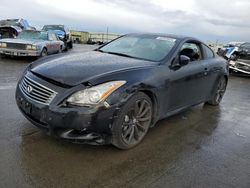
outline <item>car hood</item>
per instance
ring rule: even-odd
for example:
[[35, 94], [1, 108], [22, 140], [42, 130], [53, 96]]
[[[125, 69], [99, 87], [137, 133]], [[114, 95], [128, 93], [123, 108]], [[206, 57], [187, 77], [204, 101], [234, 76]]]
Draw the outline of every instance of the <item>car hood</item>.
[[35, 40], [29, 39], [31, 40], [17, 39], [2, 39], [1, 42], [9, 43], [22, 44], [26, 44], [33, 45], [44, 42], [43, 40]]
[[153, 66], [157, 64], [156, 62], [147, 61], [130, 58], [93, 51], [89, 52], [78, 54], [69, 55], [61, 57], [55, 56], [57, 57], [48, 58], [39, 60], [32, 65], [30, 71], [38, 75], [57, 82], [70, 86], [74, 86], [91, 80], [92, 79], [119, 71], [123, 71], [131, 69], [141, 68], [149, 66]]
[[17, 31], [17, 32], [21, 32], [23, 30], [21, 28], [17, 26], [5, 25], [1, 25], [0, 28], [0, 30], [13, 29]]

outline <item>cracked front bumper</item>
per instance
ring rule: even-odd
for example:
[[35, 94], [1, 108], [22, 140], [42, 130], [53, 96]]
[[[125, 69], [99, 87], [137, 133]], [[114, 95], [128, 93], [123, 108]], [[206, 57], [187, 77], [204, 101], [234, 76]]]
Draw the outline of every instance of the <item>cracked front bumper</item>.
[[36, 57], [40, 56], [40, 52], [39, 51], [31, 50], [21, 50], [4, 48], [0, 48], [0, 54], [4, 55], [15, 56], [29, 56]]
[[113, 107], [109, 108], [101, 107], [97, 108], [81, 107], [66, 107], [51, 105], [45, 105], [37, 103], [31, 100], [25, 96], [22, 92], [18, 86], [16, 92], [16, 102], [19, 109], [26, 118], [34, 125], [48, 133], [49, 135], [65, 139], [69, 141], [78, 143], [99, 144], [103, 144], [110, 143], [111, 132], [110, 129], [115, 117], [115, 115], [117, 112], [117, 108]]

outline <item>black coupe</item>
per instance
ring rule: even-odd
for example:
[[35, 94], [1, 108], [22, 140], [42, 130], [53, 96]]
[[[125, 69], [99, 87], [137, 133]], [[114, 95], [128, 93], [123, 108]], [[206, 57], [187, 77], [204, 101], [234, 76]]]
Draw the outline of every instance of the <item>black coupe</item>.
[[91, 52], [63, 56], [61, 55], [43, 58], [31, 64], [25, 71], [17, 86], [16, 93], [16, 101], [20, 110], [28, 120], [51, 135], [79, 143], [100, 144], [111, 143], [120, 149], [129, 149], [140, 143], [146, 134], [150, 127], [154, 126], [159, 120], [170, 116], [197, 104], [204, 103], [215, 105], [219, 104], [225, 92], [228, 80], [228, 65], [226, 61], [218, 56], [205, 44], [194, 38], [160, 34], [130, 34], [121, 37]]

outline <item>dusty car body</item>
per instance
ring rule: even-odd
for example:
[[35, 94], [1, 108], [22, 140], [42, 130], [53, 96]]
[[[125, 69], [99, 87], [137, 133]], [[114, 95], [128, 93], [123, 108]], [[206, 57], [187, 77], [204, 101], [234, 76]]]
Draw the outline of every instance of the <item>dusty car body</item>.
[[235, 60], [237, 61], [230, 60], [229, 63], [230, 72], [241, 73], [245, 74], [250, 75], [250, 60], [240, 59]]
[[[218, 50], [217, 54], [221, 56], [227, 60], [231, 59], [235, 60], [239, 58], [241, 58], [245, 59], [250, 57], [250, 47], [250, 43], [246, 42], [233, 42], [235, 43], [230, 43], [226, 45], [222, 48]], [[249, 57], [247, 57], [248, 55]]]
[[38, 31], [34, 31], [26, 30], [28, 31], [23, 31], [17, 38], [13, 39], [1, 39], [0, 42], [0, 53], [1, 55], [12, 56], [27, 56], [38, 57], [61, 52], [64, 47], [64, 43], [57, 38], [56, 34], [51, 32]]
[[32, 63], [24, 72], [16, 88], [16, 101], [20, 110], [28, 120], [51, 135], [68, 140], [72, 142], [94, 144], [106, 144], [111, 143], [121, 149], [129, 149], [139, 144], [146, 134], [149, 128], [154, 126], [157, 121], [182, 111], [194, 105], [206, 102], [211, 105], [219, 105], [225, 92], [228, 78], [228, 62], [217, 55], [207, 46], [195, 38], [161, 34], [130, 34], [121, 37], [91, 52], [70, 55], [49, 57]]
[[218, 48], [217, 54], [222, 57], [226, 59], [229, 59], [233, 52], [237, 51], [239, 46], [245, 42], [231, 42], [227, 44], [225, 44], [222, 48]]
[[[233, 52], [232, 51], [232, 55], [235, 60], [239, 59], [250, 60], [250, 43], [248, 42], [246, 42], [242, 44]], [[232, 57], [231, 58], [232, 60]]]
[[246, 42], [236, 47], [232, 48], [232, 50], [231, 51], [227, 53], [227, 57], [229, 61], [229, 67], [231, 72], [243, 73], [244, 74], [250, 75], [250, 43], [248, 42]]
[[60, 40], [64, 42], [65, 50], [72, 49], [73, 47], [73, 42], [69, 29], [67, 29], [67, 27], [63, 25], [44, 25], [42, 29], [42, 30], [47, 31], [54, 31], [57, 35]]
[[17, 37], [19, 33], [23, 30], [37, 30], [34, 27], [30, 26], [27, 20], [23, 19], [9, 19], [5, 20], [1, 20], [0, 23], [0, 39], [5, 38], [13, 38]]

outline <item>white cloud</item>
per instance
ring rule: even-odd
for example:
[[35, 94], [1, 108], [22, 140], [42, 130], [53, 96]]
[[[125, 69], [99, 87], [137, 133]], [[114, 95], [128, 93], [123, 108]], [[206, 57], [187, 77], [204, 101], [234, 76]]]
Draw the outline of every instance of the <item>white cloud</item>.
[[160, 7], [164, 8], [164, 10], [178, 10], [185, 11], [191, 13], [193, 13], [193, 9], [195, 2], [194, 0], [184, 0], [186, 1], [180, 0], [151, 0], [152, 3], [159, 6]]
[[75, 29], [95, 31], [105, 31], [108, 25], [111, 31], [124, 33], [129, 32], [154, 32], [173, 33], [196, 36], [206, 40], [214, 40], [218, 39], [227, 40], [249, 40], [250, 25], [249, 20], [250, 16], [249, 12], [250, 8], [250, 2], [247, 0], [237, 0], [233, 1], [229, 0], [184, 0], [103, 0], [83, 0], [85, 1], [73, 0], [20, 0], [15, 2], [7, 0], [1, 0], [0, 15], [1, 19], [12, 17], [23, 17], [29, 19], [33, 25], [40, 26], [44, 24], [60, 23], [64, 23]]

